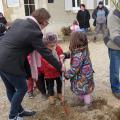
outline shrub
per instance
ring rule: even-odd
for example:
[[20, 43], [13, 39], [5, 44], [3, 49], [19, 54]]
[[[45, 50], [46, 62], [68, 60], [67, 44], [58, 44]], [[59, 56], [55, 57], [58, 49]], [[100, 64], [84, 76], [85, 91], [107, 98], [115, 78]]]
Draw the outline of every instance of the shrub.
[[61, 30], [62, 34], [65, 36], [70, 35], [71, 32], [70, 27], [70, 26], [66, 27], [63, 27]]

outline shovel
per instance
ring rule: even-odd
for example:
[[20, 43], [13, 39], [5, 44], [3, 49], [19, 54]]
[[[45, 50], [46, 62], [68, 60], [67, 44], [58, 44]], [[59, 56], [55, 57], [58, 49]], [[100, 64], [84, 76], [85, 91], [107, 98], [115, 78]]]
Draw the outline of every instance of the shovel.
[[[64, 72], [62, 72], [61, 81], [62, 79], [62, 93], [61, 104], [63, 107], [63, 109], [66, 115], [67, 114], [68, 116], [69, 112], [69, 109], [67, 103], [67, 101], [65, 99], [65, 83]], [[63, 66], [65, 66], [63, 60], [62, 62]]]

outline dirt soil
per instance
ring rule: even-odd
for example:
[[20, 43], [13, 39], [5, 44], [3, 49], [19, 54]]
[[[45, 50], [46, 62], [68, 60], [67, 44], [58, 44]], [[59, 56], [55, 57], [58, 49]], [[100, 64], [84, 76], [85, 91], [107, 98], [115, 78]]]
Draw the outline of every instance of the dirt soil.
[[[92, 42], [92, 37], [89, 37], [89, 44], [90, 54], [94, 69], [95, 73], [94, 75], [95, 85], [96, 86], [94, 91], [92, 95], [93, 99], [92, 104], [89, 109], [90, 110], [85, 110], [81, 103], [80, 104], [76, 96], [71, 93], [70, 89], [70, 85], [69, 81], [66, 81], [65, 94], [65, 98], [67, 102], [66, 101], [65, 106], [62, 106], [60, 101], [56, 99], [56, 105], [54, 106], [50, 106], [48, 100], [44, 101], [43, 101], [39, 92], [35, 92], [36, 96], [32, 99], [29, 99], [27, 95], [26, 95], [22, 104], [23, 104], [24, 108], [37, 111], [37, 114], [33, 117], [25, 118], [25, 120], [120, 120], [120, 101], [118, 100], [112, 95], [110, 87], [109, 78], [109, 63], [107, 47], [103, 43], [102, 39], [97, 39], [99, 40], [95, 43]], [[4, 86], [2, 80], [0, 80], [0, 120], [6, 120], [8, 116], [9, 108], [9, 103], [7, 99]], [[68, 41], [66, 42], [62, 42], [61, 45], [65, 51], [69, 50], [68, 49], [69, 42]], [[69, 68], [69, 60], [67, 60], [66, 63], [67, 68]], [[64, 111], [66, 106], [67, 112]]]

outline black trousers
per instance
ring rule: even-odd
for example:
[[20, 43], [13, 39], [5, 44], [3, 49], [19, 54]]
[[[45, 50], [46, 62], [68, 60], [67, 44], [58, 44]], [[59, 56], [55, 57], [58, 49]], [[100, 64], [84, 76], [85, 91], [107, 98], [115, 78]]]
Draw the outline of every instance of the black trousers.
[[46, 80], [44, 78], [44, 74], [39, 74], [38, 79], [38, 81], [36, 83], [37, 87], [42, 94], [45, 95], [47, 91], [46, 90]]
[[54, 81], [56, 80], [57, 89], [57, 93], [60, 94], [62, 93], [62, 81], [60, 77], [52, 79], [46, 79], [46, 82], [48, 93], [49, 96], [54, 96]]

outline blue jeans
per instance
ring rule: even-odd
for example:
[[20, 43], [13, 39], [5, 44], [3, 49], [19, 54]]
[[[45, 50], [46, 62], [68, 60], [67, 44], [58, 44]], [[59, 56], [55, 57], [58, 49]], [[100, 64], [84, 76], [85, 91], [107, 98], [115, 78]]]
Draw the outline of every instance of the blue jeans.
[[86, 33], [87, 31], [88, 33], [88, 28], [81, 28], [82, 31]]
[[114, 50], [109, 48], [108, 50], [110, 61], [110, 79], [112, 92], [120, 93], [120, 80], [119, 76], [120, 72], [120, 50]]
[[0, 71], [0, 75], [4, 83], [6, 88], [7, 96], [11, 104], [10, 112], [9, 117], [9, 119], [11, 119], [17, 116], [19, 112], [20, 114], [23, 110], [22, 105], [21, 107], [21, 103], [23, 99], [23, 96], [24, 98], [26, 91], [27, 93], [27, 85], [25, 75], [17, 76], [10, 74], [6, 72]]

